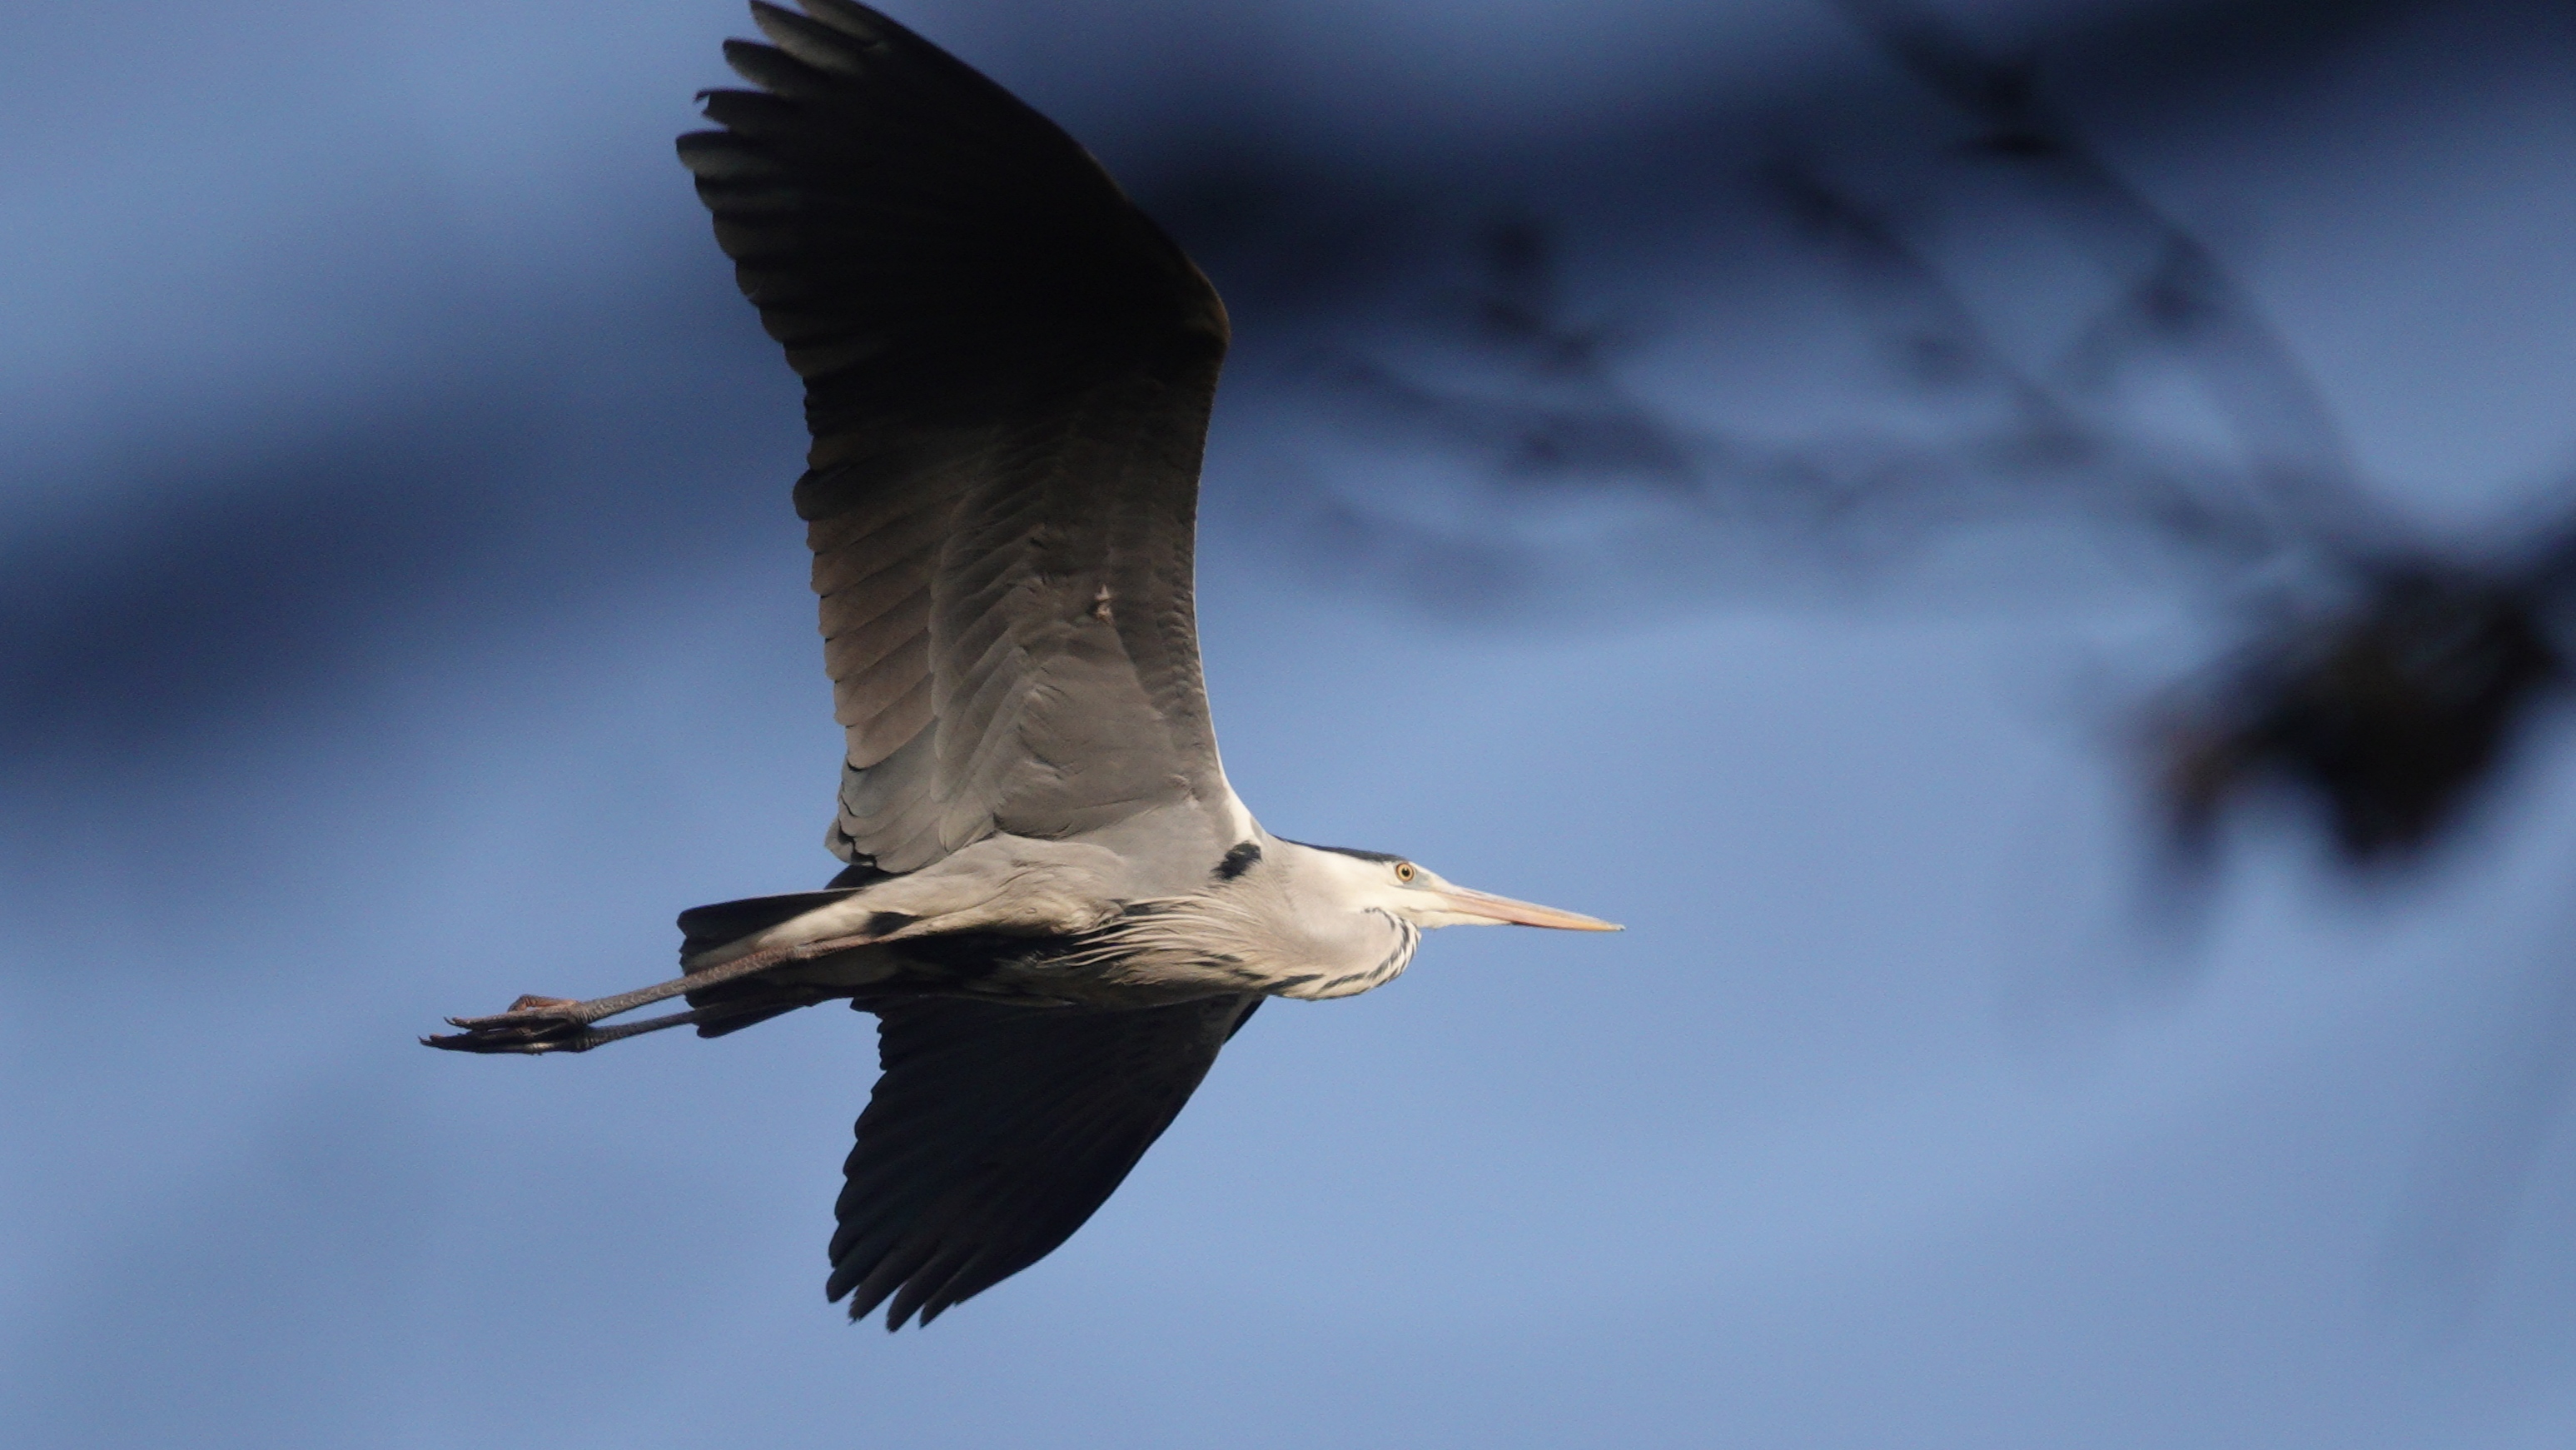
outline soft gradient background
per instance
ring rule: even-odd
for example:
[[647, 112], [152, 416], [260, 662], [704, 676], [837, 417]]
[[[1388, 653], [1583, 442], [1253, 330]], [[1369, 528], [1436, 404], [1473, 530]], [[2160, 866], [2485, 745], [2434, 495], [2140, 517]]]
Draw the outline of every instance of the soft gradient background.
[[[1925, 177], [1957, 124], [1815, 0], [924, 2], [898, 14], [1065, 121], [1203, 256], [1233, 305], [1240, 344], [1210, 453], [1201, 585], [1206, 661], [1234, 782], [1275, 831], [1413, 854], [1455, 879], [1627, 921], [1623, 938], [1448, 932], [1397, 986], [1355, 1001], [1267, 1010], [1109, 1207], [1053, 1258], [918, 1335], [847, 1326], [818, 1294], [838, 1164], [874, 1069], [868, 1021], [819, 1009], [711, 1044], [672, 1034], [573, 1059], [453, 1059], [411, 1045], [441, 1014], [632, 986], [668, 969], [680, 906], [818, 884], [836, 752], [788, 488], [803, 446], [792, 380], [738, 297], [668, 144], [746, 21], [732, 0], [100, 3], [0, 17], [0, 985], [0, 1437], [23, 1446], [963, 1446], [2556, 1447], [2576, 1442], [2576, 1156], [2562, 1109], [2576, 999], [2576, 732], [2547, 723], [2493, 804], [2422, 873], [2347, 881], [2298, 833], [2249, 822], [2197, 924], [2147, 921], [2145, 854], [2116, 738], [2126, 705], [2224, 634], [2194, 567], [2100, 529], [1713, 519], [1672, 505], [1670, 437], [1791, 441], [1935, 425], [1873, 366], [1848, 296], [1751, 197], [1759, 163], [1794, 146], [1924, 226], [1979, 304], [2030, 333], [2100, 276], [2036, 220]], [[2025, 48], [2103, 152], [2215, 245], [2280, 324], [2386, 499], [2449, 536], [2512, 528], [2576, 466], [2576, 21], [2552, 3], [1979, 3], [1948, 11], [2001, 48]], [[1539, 229], [1562, 306], [1616, 340], [1578, 403], [1635, 426], [1557, 489], [1349, 386], [1353, 360], [1472, 382], [1457, 304], [1496, 225]]]

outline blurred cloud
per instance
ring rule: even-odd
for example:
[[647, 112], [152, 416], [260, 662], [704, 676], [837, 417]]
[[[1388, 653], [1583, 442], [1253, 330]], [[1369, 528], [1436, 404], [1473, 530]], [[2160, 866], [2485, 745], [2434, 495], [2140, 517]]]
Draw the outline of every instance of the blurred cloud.
[[505, 407], [465, 408], [426, 417], [353, 419], [341, 437], [280, 441], [265, 458], [161, 461], [170, 477], [129, 483], [138, 508], [101, 527], [28, 530], [8, 540], [6, 627], [0, 646], [0, 748], [23, 766], [33, 756], [166, 750], [250, 701], [293, 710], [300, 686], [364, 668], [396, 619], [459, 588], [458, 575], [487, 571], [515, 522], [494, 476], [530, 421]]

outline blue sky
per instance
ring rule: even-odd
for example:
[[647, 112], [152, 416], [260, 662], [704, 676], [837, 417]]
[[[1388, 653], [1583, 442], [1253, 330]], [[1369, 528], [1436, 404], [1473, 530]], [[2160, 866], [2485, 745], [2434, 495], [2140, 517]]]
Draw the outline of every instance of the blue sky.
[[[1526, 216], [1550, 228], [1565, 308], [1615, 338], [1582, 409], [1630, 406], [1698, 449], [1938, 431], [1946, 415], [1879, 376], [1846, 292], [1745, 202], [1744, 173], [1785, 135], [1920, 226], [2007, 338], [2043, 340], [2102, 278], [2026, 205], [1938, 182], [1938, 112], [1820, 6], [1587, 6], [938, 6], [899, 14], [1064, 119], [1198, 247], [1234, 304], [1240, 344], [1212, 443], [1200, 584], [1207, 668], [1231, 777], [1274, 831], [1414, 855], [1455, 880], [1626, 921], [1624, 937], [1445, 932], [1384, 992], [1265, 1011], [1109, 1207], [1057, 1255], [916, 1336], [850, 1328], [818, 1293], [836, 1171], [874, 1068], [868, 1021], [822, 1008], [712, 1043], [671, 1034], [568, 1060], [455, 1060], [410, 1045], [442, 1015], [658, 977], [681, 906], [817, 884], [836, 752], [787, 492], [802, 445], [792, 382], [740, 302], [668, 149], [739, 10], [673, 1], [631, 6], [114, 5], [0, 21], [0, 73], [19, 100], [0, 184], [0, 918], [11, 926], [0, 1049], [0, 1421], [28, 1445], [790, 1445], [2555, 1446], [2576, 1432], [2576, 1161], [2563, 1106], [2576, 741], [2546, 721], [2500, 800], [2420, 876], [2358, 890], [2295, 833], [2249, 821], [2196, 929], [2138, 930], [2143, 853], [2115, 739], [2127, 701], [2203, 658], [2226, 621], [2174, 552], [2081, 524], [1948, 529], [1884, 550], [1678, 507], [1635, 470], [1533, 488], [1318, 383], [1355, 356], [1442, 388], [1482, 386], [1452, 316], [1480, 226]], [[2296, 7], [2255, 45], [2199, 10], [2021, 3], [1953, 12], [2036, 45], [2088, 135], [2238, 269], [2328, 399], [2373, 487], [2432, 530], [2475, 539], [2563, 486], [2571, 458], [2576, 33], [2535, 5]], [[2200, 447], [2206, 406], [2146, 380], [2138, 416]]]

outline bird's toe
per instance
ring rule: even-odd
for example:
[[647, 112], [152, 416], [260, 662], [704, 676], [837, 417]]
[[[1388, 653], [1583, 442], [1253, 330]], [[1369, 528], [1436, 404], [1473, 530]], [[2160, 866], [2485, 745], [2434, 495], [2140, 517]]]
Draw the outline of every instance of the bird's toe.
[[478, 1017], [452, 1017], [445, 1019], [463, 1032], [421, 1038], [424, 1045], [457, 1051], [529, 1053], [582, 1050], [590, 1045], [591, 1027], [580, 1001], [529, 994], [520, 996], [502, 1013]]

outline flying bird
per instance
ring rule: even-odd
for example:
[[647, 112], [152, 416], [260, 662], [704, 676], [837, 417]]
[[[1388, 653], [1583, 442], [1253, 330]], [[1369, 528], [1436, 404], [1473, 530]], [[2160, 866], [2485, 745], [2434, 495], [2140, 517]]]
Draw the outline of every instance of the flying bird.
[[[1611, 923], [1457, 886], [1398, 855], [1299, 844], [1265, 832], [1226, 782], [1203, 691], [1192, 597], [1197, 477], [1229, 321], [1209, 281], [1070, 136], [981, 74], [854, 0], [801, 0], [804, 13], [753, 3], [767, 45], [728, 40], [725, 59], [758, 89], [704, 92], [708, 129], [677, 142], [742, 288], [804, 382], [812, 448], [793, 500], [808, 529], [827, 665], [847, 749], [828, 847], [847, 864], [825, 889], [685, 910], [680, 978], [590, 1001], [528, 996], [429, 1044], [487, 1054], [568, 1052], [685, 1023], [715, 1037], [804, 1006], [841, 999], [878, 1017], [881, 1076], [857, 1125], [831, 1245], [827, 1294], [858, 1319], [885, 1303], [888, 1329], [933, 1317], [1041, 1259], [1068, 1238], [1123, 1180], [1265, 997], [1348, 997], [1403, 973], [1427, 928], [1506, 923], [1605, 932]], [[677, 996], [687, 1009], [610, 1026], [606, 1020]]]

